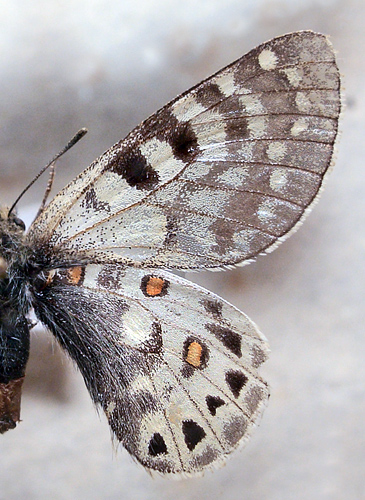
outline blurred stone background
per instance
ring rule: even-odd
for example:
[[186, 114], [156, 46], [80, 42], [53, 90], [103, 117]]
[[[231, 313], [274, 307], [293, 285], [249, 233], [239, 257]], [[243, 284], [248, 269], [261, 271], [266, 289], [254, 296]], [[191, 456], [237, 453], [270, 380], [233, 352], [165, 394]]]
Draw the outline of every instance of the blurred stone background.
[[[0, 1], [0, 202], [10, 204], [23, 187], [81, 126], [89, 127], [89, 134], [58, 163], [56, 190], [62, 187], [97, 156], [168, 100], [269, 38], [304, 28], [329, 34], [338, 54], [338, 62], [344, 78], [346, 108], [341, 125], [342, 134], [336, 166], [316, 209], [299, 231], [275, 252], [249, 266], [229, 272], [195, 274], [189, 277], [223, 296], [247, 313], [260, 327], [270, 341], [272, 353], [262, 372], [272, 387], [272, 397], [261, 424], [244, 450], [236, 452], [225, 467], [200, 479], [176, 481], [152, 479], [121, 450], [113, 453], [107, 422], [95, 412], [80, 376], [44, 330], [35, 329], [24, 391], [21, 425], [0, 438], [0, 500], [86, 499], [191, 500], [285, 500], [300, 499], [358, 500], [365, 497], [365, 361], [364, 303], [365, 253], [365, 175], [364, 171], [365, 3], [361, 0], [266, 0], [182, 1], [28, 0]], [[46, 177], [34, 186], [20, 204], [21, 214], [29, 219], [38, 205], [46, 183]]]

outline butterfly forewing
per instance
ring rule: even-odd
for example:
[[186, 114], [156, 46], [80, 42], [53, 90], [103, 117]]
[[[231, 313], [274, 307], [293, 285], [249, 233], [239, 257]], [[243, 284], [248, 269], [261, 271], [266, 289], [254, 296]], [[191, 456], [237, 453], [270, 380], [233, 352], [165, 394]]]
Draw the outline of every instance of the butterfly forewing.
[[114, 146], [58, 195], [31, 229], [30, 238], [36, 241], [45, 239], [49, 247], [86, 255], [90, 261], [118, 262], [149, 267], [191, 268], [218, 267], [237, 263], [253, 258], [279, 241], [300, 221], [316, 196], [331, 161], [337, 130], [340, 107], [340, 80], [332, 48], [325, 36], [308, 31], [283, 36], [264, 44], [176, 99], [141, 124], [124, 140]]

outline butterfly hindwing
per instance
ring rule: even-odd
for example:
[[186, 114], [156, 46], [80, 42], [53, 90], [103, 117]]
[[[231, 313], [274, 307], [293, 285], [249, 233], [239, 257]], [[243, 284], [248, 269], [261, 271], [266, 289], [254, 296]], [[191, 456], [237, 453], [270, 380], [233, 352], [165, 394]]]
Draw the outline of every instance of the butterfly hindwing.
[[57, 196], [31, 228], [29, 239], [36, 245], [45, 245], [53, 251], [62, 251], [85, 256], [90, 261], [117, 262], [148, 267], [193, 268], [221, 267], [245, 261], [274, 246], [303, 218], [318, 192], [331, 161], [337, 131], [340, 106], [340, 81], [332, 47], [325, 36], [311, 32], [300, 32], [286, 35], [267, 42], [174, 100], [149, 118], [95, 162]]
[[193, 473], [221, 460], [248, 437], [252, 426], [258, 418], [269, 395], [268, 386], [258, 374], [257, 369], [267, 356], [268, 348], [265, 340], [251, 321], [233, 306], [211, 293], [179, 277], [162, 270], [123, 268], [117, 265], [87, 265], [89, 266], [55, 270], [35, 281], [34, 292], [37, 298], [36, 313], [50, 328], [78, 365], [95, 402], [103, 407], [115, 436], [145, 467], [165, 473]]

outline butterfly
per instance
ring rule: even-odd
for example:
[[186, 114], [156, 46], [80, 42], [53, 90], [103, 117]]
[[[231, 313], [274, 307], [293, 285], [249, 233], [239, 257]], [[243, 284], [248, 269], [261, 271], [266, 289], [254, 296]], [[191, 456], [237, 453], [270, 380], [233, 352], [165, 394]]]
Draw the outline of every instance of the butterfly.
[[312, 207], [331, 164], [340, 110], [340, 78], [332, 46], [324, 35], [304, 30], [270, 40], [168, 103], [90, 165], [41, 210], [27, 232], [13, 208], [0, 210], [0, 433], [15, 427], [20, 418], [21, 389], [29, 352], [30, 328], [29, 311], [33, 308], [37, 317], [51, 332], [79, 368], [94, 403], [104, 411], [115, 438], [148, 470], [170, 475], [194, 475], [225, 461], [232, 451], [247, 440], [268, 401], [269, 387], [257, 371], [268, 355], [268, 342], [247, 316], [225, 300], [171, 272], [177, 270], [220, 269], [248, 263], [261, 253], [269, 252], [297, 228]]

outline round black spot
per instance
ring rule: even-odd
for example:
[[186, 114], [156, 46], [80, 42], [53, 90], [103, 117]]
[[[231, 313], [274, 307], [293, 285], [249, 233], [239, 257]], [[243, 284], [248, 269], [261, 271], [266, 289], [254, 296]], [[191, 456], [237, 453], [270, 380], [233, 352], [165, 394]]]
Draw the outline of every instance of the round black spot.
[[189, 378], [194, 374], [195, 370], [195, 368], [191, 365], [187, 363], [185, 363], [183, 367], [181, 369], [181, 374], [184, 378], [188, 379]]
[[200, 103], [205, 107], [208, 108], [215, 105], [226, 98], [217, 84], [210, 82], [206, 82], [208, 83], [201, 84], [196, 91], [196, 100]]

